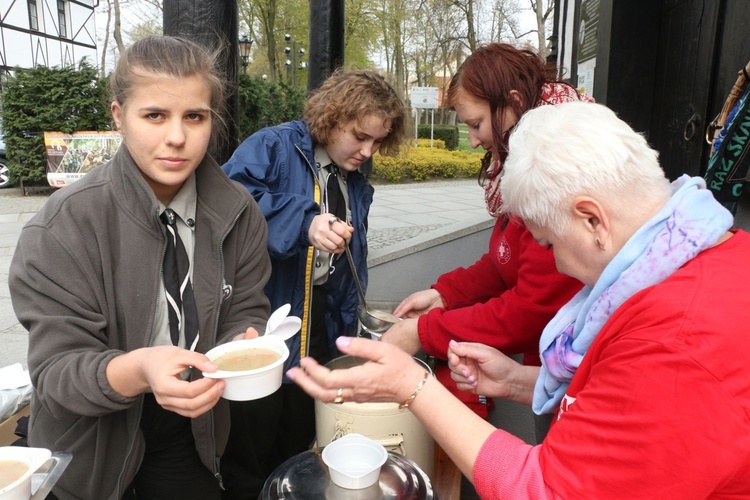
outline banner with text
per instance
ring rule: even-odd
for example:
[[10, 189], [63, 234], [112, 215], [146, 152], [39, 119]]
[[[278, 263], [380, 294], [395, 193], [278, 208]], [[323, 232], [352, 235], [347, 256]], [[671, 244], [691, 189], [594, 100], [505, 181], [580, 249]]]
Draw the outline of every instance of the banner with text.
[[83, 177], [88, 171], [109, 161], [117, 150], [122, 140], [120, 132], [98, 132], [83, 131], [70, 134], [58, 132], [44, 132], [45, 147], [47, 155], [47, 179], [50, 186], [57, 188], [69, 185]]

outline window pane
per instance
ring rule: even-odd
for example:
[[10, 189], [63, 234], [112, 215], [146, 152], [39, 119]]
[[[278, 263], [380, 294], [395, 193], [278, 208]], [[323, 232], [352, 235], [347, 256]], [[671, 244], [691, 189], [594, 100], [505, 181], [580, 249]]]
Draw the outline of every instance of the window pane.
[[28, 5], [30, 25], [30, 29], [35, 31], [39, 31], [38, 22], [37, 7], [36, 0], [29, 0]]
[[65, 0], [58, 0], [57, 4], [58, 6], [58, 13], [60, 33], [60, 37], [67, 37], [67, 26], [65, 8]]

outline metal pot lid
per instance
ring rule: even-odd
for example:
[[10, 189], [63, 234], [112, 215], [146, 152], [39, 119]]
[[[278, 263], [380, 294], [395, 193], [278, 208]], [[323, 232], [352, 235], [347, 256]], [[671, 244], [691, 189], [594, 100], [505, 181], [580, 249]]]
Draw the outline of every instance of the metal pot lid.
[[397, 499], [432, 500], [436, 499], [428, 476], [412, 461], [397, 453], [389, 452], [388, 458], [382, 467], [378, 483], [363, 489], [353, 490], [342, 488], [331, 482], [328, 469], [321, 456], [322, 447], [298, 454], [281, 464], [266, 481], [261, 496], [262, 500], [306, 500], [315, 499], [338, 500], [368, 500]]

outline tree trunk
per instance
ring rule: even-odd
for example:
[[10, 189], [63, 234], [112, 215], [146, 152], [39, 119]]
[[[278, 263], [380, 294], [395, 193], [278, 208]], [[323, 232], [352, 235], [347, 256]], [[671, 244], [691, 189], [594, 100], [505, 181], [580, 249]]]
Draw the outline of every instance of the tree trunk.
[[99, 72], [100, 78], [104, 78], [106, 74], [106, 56], [108, 48], [109, 37], [110, 33], [110, 28], [112, 16], [112, 7], [111, 0], [107, 0], [107, 16], [105, 28], [105, 34], [103, 42], [102, 51], [101, 62]]
[[472, 53], [476, 50], [477, 44], [475, 28], [475, 22], [473, 9], [474, 5], [474, 0], [467, 0], [467, 8], [466, 12], [468, 29], [467, 34], [467, 39], [469, 46], [470, 51]]
[[550, 15], [554, 10], [554, 0], [530, 0], [530, 5], [535, 14], [537, 27], [538, 47], [538, 52], [542, 58], [546, 58], [550, 51], [546, 39], [546, 22]]
[[267, 55], [269, 66], [269, 70], [271, 81], [275, 82], [282, 80], [276, 54], [277, 49], [275, 27], [275, 23], [277, 15], [277, 5], [276, 0], [267, 0], [265, 1], [256, 3], [259, 18], [261, 23], [263, 34], [265, 38]]
[[125, 48], [122, 38], [121, 25], [120, 0], [114, 0], [114, 27], [113, 36], [115, 40], [119, 54], [120, 53], [124, 52]]

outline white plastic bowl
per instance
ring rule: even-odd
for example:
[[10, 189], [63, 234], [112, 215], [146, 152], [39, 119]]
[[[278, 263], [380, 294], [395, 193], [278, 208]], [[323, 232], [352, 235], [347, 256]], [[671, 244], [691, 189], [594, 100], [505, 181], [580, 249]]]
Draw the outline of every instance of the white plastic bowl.
[[278, 337], [271, 335], [250, 339], [229, 342], [216, 347], [207, 352], [206, 356], [212, 361], [224, 354], [237, 350], [260, 347], [271, 349], [281, 354], [280, 358], [270, 365], [257, 369], [242, 371], [232, 371], [220, 370], [211, 373], [203, 372], [204, 377], [224, 380], [226, 384], [223, 396], [226, 399], [234, 401], [245, 401], [259, 399], [271, 394], [280, 388], [282, 381], [284, 363], [289, 355], [289, 350], [284, 341]]
[[333, 483], [343, 488], [350, 489], [360, 489], [369, 487], [377, 482], [380, 474], [381, 468], [386, 461], [388, 456], [386, 449], [380, 444], [360, 434], [350, 433], [336, 440], [325, 446], [322, 452], [322, 459], [328, 467], [330, 476]]
[[7, 447], [0, 447], [0, 460], [12, 460], [25, 463], [28, 467], [27, 471], [19, 479], [0, 490], [0, 500], [27, 500], [31, 497], [32, 491], [32, 476], [51, 456], [51, 450], [40, 448], [32, 448], [12, 446]]

